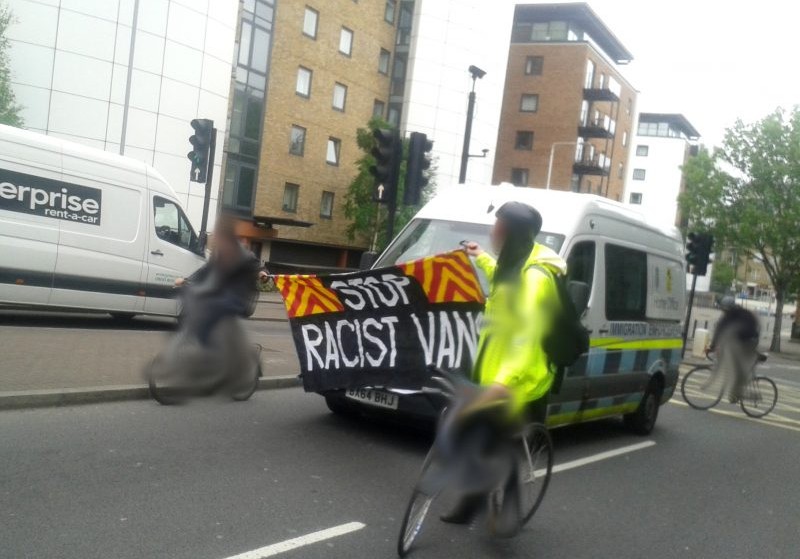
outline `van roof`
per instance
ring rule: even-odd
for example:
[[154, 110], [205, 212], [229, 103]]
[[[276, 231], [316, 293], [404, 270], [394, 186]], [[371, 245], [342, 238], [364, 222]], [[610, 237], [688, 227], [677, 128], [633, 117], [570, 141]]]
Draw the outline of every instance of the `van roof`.
[[519, 201], [533, 206], [542, 214], [543, 220], [542, 230], [546, 232], [567, 234], [574, 230], [585, 214], [602, 215], [634, 224], [672, 239], [683, 241], [677, 227], [665, 227], [649, 224], [642, 213], [621, 203], [595, 195], [537, 188], [516, 187], [511, 185], [479, 186], [461, 184], [437, 188], [437, 194], [420, 211], [416, 217], [424, 219], [441, 219], [451, 221], [491, 224], [495, 221], [495, 211], [507, 201]]
[[[142, 161], [75, 142], [40, 133], [5, 125], [0, 125], [0, 140], [23, 144], [36, 148], [45, 149], [67, 155], [100, 163], [126, 171], [147, 175], [148, 179], [147, 184], [157, 190], [166, 189], [175, 197], [175, 192], [163, 176], [153, 167]], [[156, 179], [155, 183], [150, 179]]]

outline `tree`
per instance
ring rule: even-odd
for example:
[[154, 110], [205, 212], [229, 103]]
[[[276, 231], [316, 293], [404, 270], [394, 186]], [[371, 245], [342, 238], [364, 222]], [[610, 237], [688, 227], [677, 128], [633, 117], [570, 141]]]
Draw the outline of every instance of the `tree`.
[[11, 86], [11, 78], [10, 65], [8, 53], [9, 45], [7, 34], [8, 27], [14, 20], [13, 15], [5, 4], [0, 4], [0, 124], [4, 124], [19, 127], [23, 126], [23, 121], [20, 114], [21, 106], [17, 104], [15, 96]]
[[788, 113], [780, 108], [756, 123], [746, 124], [739, 120], [726, 132], [722, 147], [711, 152], [703, 148], [696, 157], [689, 159], [684, 167], [686, 189], [680, 198], [681, 209], [695, 228], [708, 230], [715, 235], [715, 245], [727, 247], [746, 257], [755, 258], [763, 263], [776, 295], [776, 314], [770, 350], [780, 352], [783, 306], [788, 296], [800, 287], [800, 243], [797, 226], [800, 221], [800, 107]]
[[735, 270], [733, 266], [727, 262], [720, 260], [714, 262], [712, 269], [711, 290], [717, 293], [724, 294], [730, 291], [733, 282], [735, 278]]
[[[390, 124], [378, 117], [373, 117], [365, 128], [357, 129], [357, 143], [363, 154], [357, 162], [358, 173], [350, 185], [345, 200], [345, 216], [352, 221], [346, 230], [350, 241], [358, 240], [369, 246], [371, 250], [381, 251], [391, 239], [386, 239], [387, 212], [385, 207], [373, 201], [374, 179], [369, 170], [375, 162], [371, 152], [374, 146], [373, 131], [378, 128], [393, 128]], [[418, 207], [402, 205], [403, 195], [405, 184], [406, 158], [408, 151], [408, 140], [403, 139], [404, 157], [400, 171], [397, 199], [398, 203], [394, 229], [396, 233], [406, 225], [417, 211]], [[435, 163], [432, 163], [429, 173], [429, 182], [422, 193], [422, 204], [429, 199], [435, 187]]]

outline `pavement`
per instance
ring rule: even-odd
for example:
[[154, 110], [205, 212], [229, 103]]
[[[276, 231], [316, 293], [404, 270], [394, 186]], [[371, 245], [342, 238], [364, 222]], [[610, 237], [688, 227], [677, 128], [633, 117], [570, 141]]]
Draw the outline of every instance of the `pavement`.
[[[0, 458], [0, 557], [79, 559], [103, 558], [252, 559], [265, 557], [371, 559], [396, 556], [395, 545], [407, 499], [430, 440], [429, 434], [360, 420], [345, 420], [329, 413], [320, 397], [294, 389], [260, 392], [244, 404], [206, 399], [176, 409], [145, 401], [0, 412], [3, 435]], [[411, 557], [625, 559], [796, 558], [800, 540], [797, 524], [797, 464], [800, 460], [797, 431], [735, 415], [694, 411], [682, 405], [666, 404], [653, 435], [641, 439], [628, 433], [617, 419], [554, 430], [556, 465], [566, 469], [554, 474], [543, 503], [530, 525], [514, 540], [490, 539], [483, 520], [470, 527], [448, 526], [436, 520], [444, 505], [436, 502]]]
[[[40, 406], [79, 401], [83, 393], [86, 401], [146, 397], [142, 372], [144, 368], [163, 346], [175, 327], [175, 319], [139, 316], [128, 322], [118, 321], [105, 314], [47, 313], [14, 309], [0, 309], [0, 353], [4, 356], [0, 368], [0, 408], [31, 401]], [[245, 328], [251, 340], [262, 345], [262, 369], [267, 387], [275, 385], [269, 378], [298, 376], [299, 366], [283, 304], [278, 294], [262, 294], [253, 317], [245, 321]]]

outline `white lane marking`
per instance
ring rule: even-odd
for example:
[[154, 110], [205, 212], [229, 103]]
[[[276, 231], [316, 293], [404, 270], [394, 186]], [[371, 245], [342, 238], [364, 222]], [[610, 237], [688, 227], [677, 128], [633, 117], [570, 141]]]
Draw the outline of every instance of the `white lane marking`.
[[[707, 411], [721, 415], [732, 417], [757, 423], [764, 425], [776, 427], [794, 431], [800, 432], [800, 427], [797, 427], [769, 420], [772, 415], [772, 413], [763, 418], [752, 418], [746, 415], [742, 412], [735, 412], [713, 408], [709, 410], [699, 410], [702, 411]], [[682, 401], [671, 399], [669, 402], [673, 404], [688, 407], [690, 406]], [[791, 422], [800, 426], [800, 422], [779, 416], [780, 420]]]
[[[589, 464], [651, 447], [656, 445], [656, 441], [647, 441], [600, 453], [553, 466], [552, 473], [556, 473], [584, 466]], [[545, 469], [535, 471], [535, 475], [544, 475]]]
[[225, 559], [264, 559], [302, 547], [340, 536], [363, 529], [366, 525], [360, 522], [351, 522], [342, 525], [322, 530], [281, 542], [273, 544], [237, 555]]

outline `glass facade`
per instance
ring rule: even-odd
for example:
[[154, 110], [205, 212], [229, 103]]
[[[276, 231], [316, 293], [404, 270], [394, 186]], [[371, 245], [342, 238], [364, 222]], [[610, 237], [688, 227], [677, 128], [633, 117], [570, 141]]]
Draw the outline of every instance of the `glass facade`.
[[[223, 187], [223, 204], [225, 208], [244, 215], [251, 215], [257, 183], [257, 173], [260, 150], [262, 121], [264, 116], [266, 90], [270, 59], [271, 43], [275, 4], [274, 0], [245, 0], [242, 5], [239, 37], [236, 46], [237, 52], [231, 120], [226, 152], [227, 159]], [[295, 139], [293, 130], [292, 144]]]

